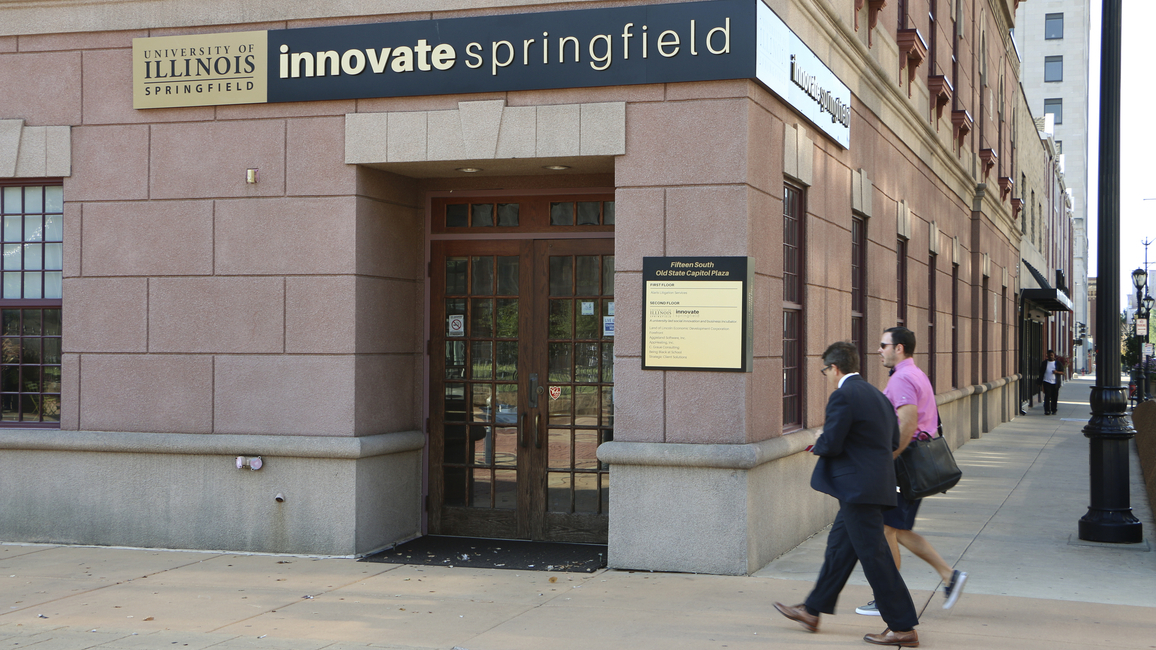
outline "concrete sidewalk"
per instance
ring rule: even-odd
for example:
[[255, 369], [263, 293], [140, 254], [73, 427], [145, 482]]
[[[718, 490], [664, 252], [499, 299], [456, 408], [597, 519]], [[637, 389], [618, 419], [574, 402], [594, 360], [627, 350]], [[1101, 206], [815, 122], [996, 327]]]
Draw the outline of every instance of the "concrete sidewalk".
[[[239, 649], [460, 648], [468, 650], [630, 648], [864, 648], [863, 635], [884, 629], [880, 618], [854, 615], [853, 607], [872, 599], [861, 574], [852, 577], [835, 616], [823, 616], [820, 634], [810, 634], [772, 610], [771, 601], [801, 602], [817, 574], [827, 531], [823, 531], [750, 577], [608, 571], [576, 574], [370, 564], [344, 559], [0, 544], [0, 647], [45, 650], [189, 648]], [[1145, 544], [1127, 547], [1080, 543], [1074, 536], [1088, 503], [1088, 445], [1080, 430], [1087, 423], [1090, 380], [1074, 380], [1062, 388], [1059, 415], [1043, 416], [1041, 406], [956, 451], [965, 476], [956, 490], [924, 501], [917, 527], [951, 564], [971, 574], [964, 594], [953, 610], [945, 611], [938, 577], [924, 562], [905, 554], [902, 571], [921, 611], [921, 648], [1156, 648], [1156, 555], [1150, 542], [1156, 529], [1133, 453], [1132, 508], [1144, 525]]]

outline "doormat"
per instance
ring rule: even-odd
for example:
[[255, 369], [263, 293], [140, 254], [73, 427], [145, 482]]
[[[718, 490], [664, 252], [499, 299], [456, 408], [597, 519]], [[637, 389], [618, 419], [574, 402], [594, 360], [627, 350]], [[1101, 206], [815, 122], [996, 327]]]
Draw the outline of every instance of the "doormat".
[[601, 545], [458, 537], [427, 535], [365, 557], [360, 560], [367, 562], [457, 567], [507, 569], [531, 571], [581, 572], [591, 573], [606, 566], [607, 546]]

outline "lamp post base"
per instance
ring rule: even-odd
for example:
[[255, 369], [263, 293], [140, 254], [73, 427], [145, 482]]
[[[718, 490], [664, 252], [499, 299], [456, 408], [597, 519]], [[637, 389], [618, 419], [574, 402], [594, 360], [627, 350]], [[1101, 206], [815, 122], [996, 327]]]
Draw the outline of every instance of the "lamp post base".
[[1089, 439], [1090, 503], [1087, 513], [1078, 522], [1079, 540], [1109, 543], [1142, 543], [1142, 523], [1131, 513], [1129, 489], [1129, 444], [1135, 433], [1126, 416], [1127, 400], [1126, 388], [1096, 385], [1089, 396], [1092, 416], [1082, 433]]
[[1143, 539], [1142, 523], [1133, 515], [1131, 509], [1121, 510], [1096, 510], [1090, 508], [1088, 512], [1078, 523], [1078, 536], [1080, 540], [1107, 543], [1115, 543], [1128, 544], [1141, 543]]

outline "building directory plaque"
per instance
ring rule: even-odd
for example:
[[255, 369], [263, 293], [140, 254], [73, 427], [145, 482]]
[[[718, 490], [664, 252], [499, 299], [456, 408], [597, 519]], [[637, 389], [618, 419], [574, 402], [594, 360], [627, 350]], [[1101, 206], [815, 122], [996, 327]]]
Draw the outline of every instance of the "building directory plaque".
[[746, 257], [648, 257], [643, 260], [644, 295], [642, 352], [644, 369], [729, 371], [749, 373], [752, 369], [752, 298], [753, 261]]

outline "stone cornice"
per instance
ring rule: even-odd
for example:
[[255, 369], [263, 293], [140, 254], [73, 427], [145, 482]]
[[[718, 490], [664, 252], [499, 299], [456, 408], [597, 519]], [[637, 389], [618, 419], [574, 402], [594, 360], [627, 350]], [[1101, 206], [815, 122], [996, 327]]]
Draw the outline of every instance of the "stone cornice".
[[358, 459], [416, 451], [423, 448], [426, 438], [419, 430], [358, 437], [153, 433], [49, 430], [43, 429], [0, 429], [0, 449], [7, 450], [93, 452], [111, 453], [251, 456]]
[[600, 461], [612, 465], [637, 465], [749, 470], [766, 463], [802, 452], [817, 439], [822, 429], [815, 428], [784, 435], [756, 443], [740, 444], [696, 444], [629, 442], [616, 441], [604, 443], [598, 447], [597, 455]]

